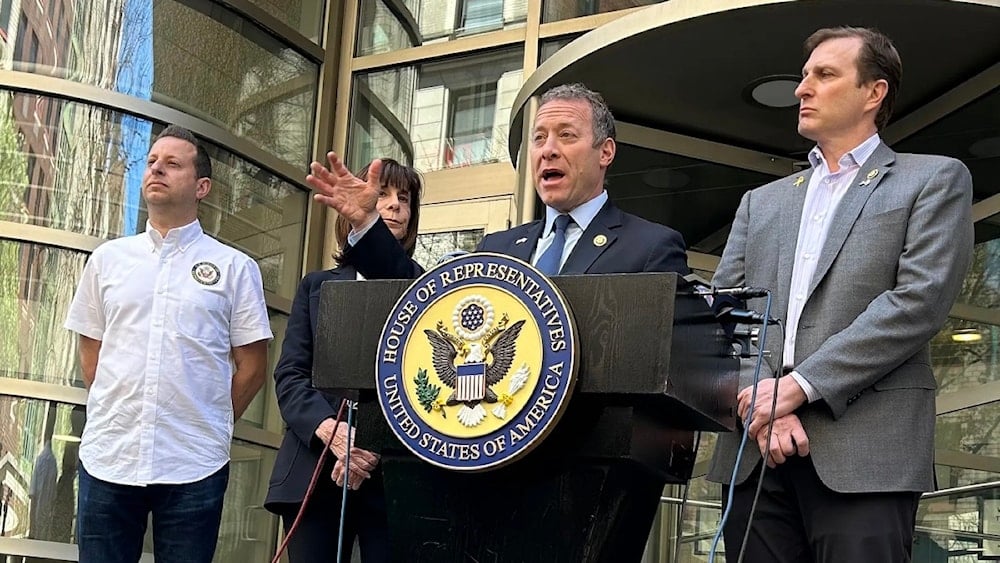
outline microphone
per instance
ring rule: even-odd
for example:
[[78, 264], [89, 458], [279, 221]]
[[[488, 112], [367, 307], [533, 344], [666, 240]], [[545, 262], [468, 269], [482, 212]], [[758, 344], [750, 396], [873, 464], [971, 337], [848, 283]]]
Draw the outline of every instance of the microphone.
[[725, 296], [729, 296], [741, 299], [766, 297], [769, 292], [768, 289], [753, 287], [738, 287], [718, 288], [714, 286], [710, 288], [699, 287], [696, 291], [698, 295]]
[[[746, 324], [765, 324], [765, 318], [763, 314], [749, 309], [726, 309], [715, 315], [720, 322], [732, 322]], [[777, 324], [776, 318], [767, 319], [767, 324]]]
[[772, 318], [768, 319], [761, 313], [747, 309], [743, 299], [733, 294], [737, 290], [741, 291], [748, 290], [763, 292], [768, 291], [758, 288], [727, 288], [735, 291], [728, 293], [718, 294], [712, 305], [712, 310], [717, 320], [724, 325], [728, 323], [755, 324], [777, 324], [776, 320]]

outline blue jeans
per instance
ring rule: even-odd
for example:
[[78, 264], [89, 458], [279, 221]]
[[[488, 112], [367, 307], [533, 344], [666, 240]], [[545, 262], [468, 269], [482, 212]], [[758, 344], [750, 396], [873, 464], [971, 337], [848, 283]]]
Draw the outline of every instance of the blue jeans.
[[229, 476], [228, 464], [215, 473], [197, 482], [175, 485], [128, 486], [106, 482], [89, 475], [81, 463], [79, 467], [79, 489], [77, 523], [77, 539], [81, 563], [135, 563], [140, 557], [149, 514], [152, 513], [154, 558], [159, 563], [211, 563], [215, 551], [220, 525], [224, 496]]

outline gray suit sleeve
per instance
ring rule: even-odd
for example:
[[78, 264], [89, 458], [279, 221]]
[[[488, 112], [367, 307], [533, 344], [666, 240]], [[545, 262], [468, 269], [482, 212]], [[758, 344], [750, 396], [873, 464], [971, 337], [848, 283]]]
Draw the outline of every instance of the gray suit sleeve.
[[[712, 285], [718, 287], [736, 287], [746, 285], [746, 273], [745, 268], [746, 248], [749, 226], [749, 208], [753, 190], [744, 193], [738, 208], [722, 256], [712, 279]], [[740, 363], [740, 370], [738, 390], [753, 384], [756, 361], [750, 358], [741, 358]], [[758, 351], [754, 346], [752, 353], [757, 355]], [[762, 376], [767, 373], [768, 369], [763, 369]]]
[[745, 282], [745, 267], [747, 235], [749, 222], [749, 209], [750, 201], [753, 191], [751, 190], [744, 194], [738, 207], [722, 257], [712, 278], [712, 284], [717, 287], [734, 287], [743, 286]]
[[844, 415], [851, 397], [874, 384], [915, 354], [939, 331], [960, 289], [971, 260], [973, 243], [973, 226], [971, 218], [972, 182], [967, 168], [960, 161], [948, 159], [934, 172], [917, 197], [911, 209], [906, 228], [903, 251], [898, 261], [895, 287], [877, 296], [851, 324], [825, 341], [819, 348], [796, 366], [796, 370], [818, 390], [836, 418]]

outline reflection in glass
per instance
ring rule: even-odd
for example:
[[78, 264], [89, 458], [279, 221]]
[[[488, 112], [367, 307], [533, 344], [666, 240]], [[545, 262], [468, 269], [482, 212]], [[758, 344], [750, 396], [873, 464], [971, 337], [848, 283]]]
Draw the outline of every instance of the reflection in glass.
[[[720, 484], [707, 481], [704, 476], [698, 476], [691, 479], [688, 486], [687, 495], [688, 501], [695, 501], [684, 506], [683, 514], [679, 514], [680, 506], [675, 503], [661, 503], [660, 510], [665, 516], [662, 522], [671, 523], [680, 522], [680, 557], [677, 562], [706, 562], [712, 540], [722, 515], [720, 507], [722, 496], [725, 492]], [[713, 453], [716, 440], [716, 433], [702, 432], [700, 436], [696, 459], [698, 466], [708, 463]], [[660, 546], [672, 546], [672, 537], [677, 533], [673, 526], [660, 528]], [[680, 487], [667, 486], [675, 497], [683, 497], [684, 493]], [[723, 555], [725, 551], [724, 542], [720, 542], [717, 552], [717, 561], [724, 559]], [[654, 559], [665, 563], [672, 560], [672, 554], [666, 558]]]
[[[252, 426], [270, 431], [280, 435], [283, 431], [284, 425], [279, 411], [272, 377], [266, 377], [264, 386], [251, 402], [240, 420]], [[268, 344], [268, 360], [267, 373], [271, 375], [279, 358], [287, 328], [288, 315], [268, 309], [270, 325], [274, 337]]]
[[1000, 505], [1000, 490], [994, 488], [971, 492], [961, 493], [923, 500], [918, 510], [913, 555], [913, 563], [976, 563], [983, 560], [995, 560], [1000, 558], [1000, 522], [995, 518]]
[[224, 127], [295, 166], [302, 166], [309, 161], [319, 68], [271, 35], [215, 3], [193, 3], [170, 0], [143, 1], [97, 0], [86, 3], [52, 2], [63, 9], [21, 11], [25, 3], [16, 3], [10, 21], [21, 21], [16, 33], [6, 38], [14, 46], [12, 58], [4, 58], [0, 66], [26, 72], [50, 75], [162, 103]]
[[470, 230], [422, 234], [418, 234], [413, 259], [426, 269], [432, 268], [448, 253], [456, 251], [474, 252], [485, 234], [483, 228]]
[[977, 387], [1000, 379], [1000, 326], [978, 323], [949, 317], [942, 329], [931, 341], [931, 355], [935, 376], [938, 382], [938, 395], [954, 392], [964, 389]]
[[[0, 148], [6, 156], [0, 162], [0, 220], [59, 229], [100, 238], [113, 238], [144, 231], [146, 218], [141, 199], [141, 183], [148, 147], [162, 127], [133, 117], [94, 106], [35, 95], [0, 91]], [[225, 150], [205, 144], [213, 160], [213, 189], [202, 203], [199, 216], [206, 232], [253, 257], [261, 267], [266, 290], [291, 299], [297, 286], [308, 197], [306, 192]]]
[[435, 41], [444, 41], [459, 37], [523, 25], [527, 14], [527, 0], [458, 0], [454, 2], [442, 2], [438, 0], [424, 0], [420, 2], [418, 19], [421, 33], [425, 43]]
[[542, 22], [544, 23], [607, 12], [654, 4], [665, 0], [602, 0], [582, 2], [578, 0], [543, 0]]
[[555, 39], [543, 41], [540, 46], [539, 53], [539, 63], [543, 63], [561, 49], [580, 36], [578, 34], [562, 37]]
[[[3, 445], [4, 473], [0, 512], [4, 512], [2, 536], [75, 544], [76, 488], [79, 442], [85, 422], [85, 407], [42, 400], [0, 395], [0, 411], [12, 415], [0, 417], [0, 441]], [[275, 548], [276, 518], [261, 507], [276, 454], [275, 450], [234, 439], [231, 451], [230, 475], [215, 558], [217, 562], [240, 561], [250, 563], [270, 561]], [[149, 529], [143, 551], [152, 552], [151, 533]]]
[[6, 516], [3, 520], [2, 536], [68, 543], [75, 543], [74, 528], [76, 501], [75, 487], [79, 441], [83, 428], [85, 416], [83, 407], [40, 400], [0, 395], [0, 412], [10, 414], [0, 418], [0, 441], [3, 445], [4, 464], [3, 495], [0, 496]]
[[271, 561], [276, 547], [277, 518], [262, 507], [276, 455], [276, 450], [234, 439], [231, 451], [230, 473], [229, 484], [225, 496], [221, 526], [214, 561], [220, 563], [230, 562], [253, 563], [267, 563]]
[[0, 324], [3, 328], [0, 338], [0, 378], [24, 379], [67, 386], [84, 387], [77, 359], [77, 338], [62, 327], [79, 278], [85, 264], [86, 254], [57, 248], [0, 239]]
[[412, 152], [412, 163], [420, 172], [492, 162], [509, 161], [506, 145], [510, 110], [522, 80], [523, 53], [519, 48], [358, 75], [355, 84], [355, 112], [352, 118], [352, 136], [350, 144], [349, 162], [355, 167], [369, 162], [372, 158]]
[[356, 50], [356, 56], [370, 55], [424, 44], [441, 42], [476, 34], [523, 26], [527, 16], [527, 0], [456, 0], [452, 1], [430, 0], [369, 0], [361, 3]]
[[[939, 488], [947, 488], [1000, 480], [1000, 434], [997, 429], [1000, 424], [1000, 404], [994, 403], [964, 409], [956, 412], [938, 415], [936, 425], [935, 446], [938, 451], [936, 476]], [[953, 458], [942, 459], [942, 451], [954, 454]]]
[[399, 129], [391, 130], [382, 123], [389, 120], [384, 113], [380, 113], [374, 106], [355, 92], [347, 164], [350, 169], [356, 172], [376, 158], [391, 158], [405, 164], [411, 164], [413, 160], [412, 146]]
[[958, 298], [956, 302], [970, 304], [984, 308], [995, 308], [1000, 307], [1000, 239], [995, 238], [977, 243], [974, 248], [973, 260]]
[[407, 127], [410, 118], [417, 71], [412, 67], [401, 67], [364, 75], [358, 75], [355, 81], [352, 108], [350, 142], [347, 157], [349, 167], [356, 171], [375, 158], [392, 158], [402, 163], [413, 164], [413, 150]]
[[[418, 30], [413, 26], [415, 16], [405, 4], [393, 4], [393, 9], [388, 8], [384, 0], [371, 0], [361, 3], [360, 9], [356, 52], [356, 56], [361, 56], [387, 52], [395, 50], [419, 45], [421, 38]], [[401, 6], [406, 9], [406, 13], [397, 13]]]
[[[938, 394], [945, 394], [1000, 380], [1000, 326], [975, 322], [957, 318], [949, 318], [942, 329], [931, 341], [931, 356], [938, 384]], [[1000, 239], [982, 241], [974, 246], [973, 259], [956, 303], [961, 307], [988, 318], [1000, 304]]]
[[252, 4], [261, 8], [273, 17], [295, 29], [314, 42], [319, 43], [321, 28], [324, 18], [323, 10], [326, 3], [324, 0], [247, 0]]

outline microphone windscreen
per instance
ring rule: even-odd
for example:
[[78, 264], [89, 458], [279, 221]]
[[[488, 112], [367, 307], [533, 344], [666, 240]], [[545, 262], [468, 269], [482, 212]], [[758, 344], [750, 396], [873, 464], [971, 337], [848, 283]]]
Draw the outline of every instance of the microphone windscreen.
[[746, 309], [746, 303], [741, 299], [728, 295], [716, 295], [712, 307], [713, 314], [718, 318], [723, 316], [728, 312], [735, 309]]

